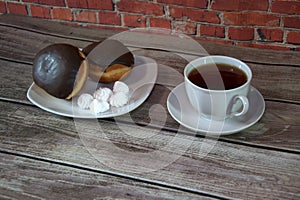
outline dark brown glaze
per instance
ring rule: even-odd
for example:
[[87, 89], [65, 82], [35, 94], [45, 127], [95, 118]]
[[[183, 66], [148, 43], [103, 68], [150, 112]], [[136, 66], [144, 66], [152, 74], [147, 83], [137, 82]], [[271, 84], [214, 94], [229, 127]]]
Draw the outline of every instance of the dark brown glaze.
[[35, 57], [33, 64], [33, 79], [36, 84], [43, 89], [49, 94], [55, 97], [64, 99], [72, 92], [76, 78], [76, 76], [83, 58], [81, 56], [77, 47], [67, 44], [53, 44], [41, 50]]
[[101, 42], [95, 42], [85, 47], [82, 51], [87, 57], [88, 61], [100, 67], [104, 72], [106, 68], [114, 64], [121, 64], [126, 66], [131, 67], [134, 65], [134, 59], [133, 55], [127, 47], [125, 46], [120, 42], [116, 40], [109, 39]]
[[94, 42], [90, 44], [83, 48], [82, 51], [86, 56], [98, 45], [102, 42]]

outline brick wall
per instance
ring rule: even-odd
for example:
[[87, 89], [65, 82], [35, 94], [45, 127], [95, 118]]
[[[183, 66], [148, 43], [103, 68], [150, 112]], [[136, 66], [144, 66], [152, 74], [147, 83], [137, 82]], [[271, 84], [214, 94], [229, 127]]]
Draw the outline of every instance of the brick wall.
[[0, 0], [0, 13], [12, 13], [36, 17], [45, 18], [62, 22], [94, 28], [99, 28], [125, 30], [136, 27], [158, 27], [172, 29], [190, 35], [196, 39], [241, 46], [248, 46], [258, 48], [268, 48], [282, 50], [300, 50], [300, 0], [139, 0], [34, 0]]

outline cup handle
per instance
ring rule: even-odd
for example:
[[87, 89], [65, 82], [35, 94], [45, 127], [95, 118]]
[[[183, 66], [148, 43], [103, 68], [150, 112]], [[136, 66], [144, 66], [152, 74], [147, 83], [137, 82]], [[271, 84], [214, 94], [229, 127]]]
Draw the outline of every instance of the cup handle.
[[[232, 99], [232, 105], [236, 103], [237, 101], [241, 101], [242, 103], [243, 108], [242, 109], [240, 112], [234, 112], [230, 113], [230, 116], [233, 117], [238, 117], [244, 115], [246, 112], [247, 114], [247, 112], [249, 108], [249, 102], [247, 97], [238, 95], [236, 96]], [[232, 110], [232, 107], [231, 108]]]

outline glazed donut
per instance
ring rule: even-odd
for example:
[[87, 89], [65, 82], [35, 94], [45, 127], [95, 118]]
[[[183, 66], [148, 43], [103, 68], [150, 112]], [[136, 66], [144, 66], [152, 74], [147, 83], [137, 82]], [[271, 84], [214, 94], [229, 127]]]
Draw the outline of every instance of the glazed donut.
[[85, 55], [76, 47], [69, 44], [54, 44], [49, 46], [48, 46], [37, 53], [33, 62], [33, 79], [36, 85], [37, 85], [44, 90], [49, 94], [55, 97], [63, 99], [70, 99], [78, 93], [83, 87], [87, 79], [88, 75], [88, 66], [85, 60]]
[[122, 79], [128, 75], [134, 65], [134, 59], [133, 55], [128, 48], [124, 46], [120, 41], [114, 40], [109, 39], [102, 42], [96, 42], [89, 45], [83, 48], [82, 52], [86, 55], [89, 68], [89, 76], [92, 80], [97, 81], [104, 83], [114, 82]]

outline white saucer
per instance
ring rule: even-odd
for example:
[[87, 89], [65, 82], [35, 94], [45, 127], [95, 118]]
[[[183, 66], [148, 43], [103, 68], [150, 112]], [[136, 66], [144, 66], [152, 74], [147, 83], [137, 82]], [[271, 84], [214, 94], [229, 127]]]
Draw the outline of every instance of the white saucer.
[[[59, 99], [54, 97], [50, 95], [40, 88], [33, 82], [27, 92], [27, 98], [35, 105], [44, 110], [58, 115], [77, 118], [106, 118], [113, 117], [125, 114], [135, 109], [141, 105], [148, 97], [153, 88], [156, 81], [158, 67], [156, 62], [152, 59], [147, 57], [139, 56], [135, 56], [135, 67], [131, 71], [131, 72], [126, 78], [121, 81], [125, 82], [129, 86], [130, 90], [129, 96], [130, 98], [129, 103], [122, 107], [111, 107], [108, 111], [101, 113], [95, 114], [87, 110], [80, 109], [77, 105], [77, 99], [76, 97], [69, 101], [63, 99]], [[80, 93], [88, 93], [92, 94], [99, 87], [112, 87], [112, 84], [99, 84], [93, 81], [88, 80], [85, 86]]]
[[247, 113], [241, 117], [237, 118], [229, 118], [225, 120], [221, 121], [217, 121], [202, 117], [200, 117], [198, 112], [194, 109], [192, 107], [186, 95], [184, 83], [180, 83], [176, 88], [174, 88], [171, 92], [168, 97], [167, 102], [167, 107], [169, 112], [174, 119], [180, 124], [185, 127], [194, 131], [204, 133], [210, 135], [227, 135], [239, 132], [251, 126], [257, 122], [262, 116], [264, 112], [265, 108], [265, 103], [263, 97], [258, 90], [251, 86], [250, 92], [248, 97], [249, 101], [249, 109]]

